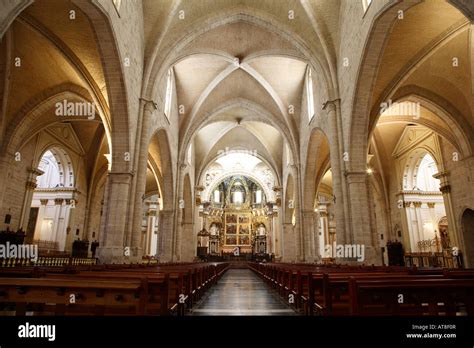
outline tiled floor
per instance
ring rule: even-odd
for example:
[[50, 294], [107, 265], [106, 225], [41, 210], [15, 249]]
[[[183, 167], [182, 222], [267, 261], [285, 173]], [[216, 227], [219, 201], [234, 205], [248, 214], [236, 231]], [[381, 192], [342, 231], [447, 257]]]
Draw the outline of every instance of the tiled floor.
[[191, 315], [205, 316], [214, 315], [228, 316], [233, 315], [254, 315], [259, 316], [276, 315], [280, 316], [297, 315], [297, 313], [288, 306], [270, 289], [265, 284], [261, 279], [250, 270], [246, 269], [229, 269], [216, 285], [211, 288], [200, 303], [193, 309]]

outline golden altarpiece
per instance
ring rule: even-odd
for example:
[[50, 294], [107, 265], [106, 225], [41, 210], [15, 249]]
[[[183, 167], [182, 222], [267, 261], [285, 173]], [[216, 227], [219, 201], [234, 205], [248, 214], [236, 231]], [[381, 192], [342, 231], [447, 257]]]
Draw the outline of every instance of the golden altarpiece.
[[268, 252], [267, 237], [267, 227], [269, 223], [267, 213], [266, 198], [261, 187], [253, 180], [245, 176], [232, 176], [219, 183], [212, 192], [211, 202], [205, 210], [202, 215], [206, 221], [203, 225], [208, 226], [209, 234], [209, 254], [213, 255], [232, 254], [264, 254]]

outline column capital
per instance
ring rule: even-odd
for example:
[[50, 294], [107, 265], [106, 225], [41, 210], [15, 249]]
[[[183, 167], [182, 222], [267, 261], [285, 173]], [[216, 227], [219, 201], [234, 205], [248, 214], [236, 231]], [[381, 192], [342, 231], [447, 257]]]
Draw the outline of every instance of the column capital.
[[327, 211], [319, 211], [318, 214], [319, 212], [319, 216], [323, 218], [327, 218], [329, 214], [328, 213]]
[[31, 180], [26, 182], [26, 186], [25, 184], [27, 190], [32, 190], [36, 189], [37, 185], [37, 183]]
[[451, 186], [449, 184], [445, 184], [440, 186], [440, 190], [443, 194], [447, 194], [451, 192]]
[[422, 204], [422, 202], [418, 201], [414, 202], [413, 203], [414, 207], [416, 208], [420, 208]]
[[55, 200], [54, 198], [55, 205], [62, 205], [62, 204], [64, 201], [64, 199], [60, 198], [56, 198]]
[[157, 216], [157, 211], [155, 210], [150, 210], [146, 212], [145, 215], [148, 216]]
[[314, 218], [316, 214], [317, 213], [313, 210], [303, 210], [302, 213], [303, 217], [305, 218], [309, 217], [307, 218]]
[[44, 171], [41, 170], [37, 168], [31, 168], [31, 167], [27, 169], [27, 172], [33, 176], [34, 177], [39, 176], [44, 174]]
[[295, 171], [296, 171], [298, 167], [296, 163], [290, 163], [288, 166], [289, 168]]
[[174, 215], [175, 211], [173, 210], [160, 210], [159, 212], [160, 216], [165, 217], [170, 217]]
[[450, 173], [449, 171], [442, 171], [444, 172], [439, 172], [433, 175], [433, 177], [440, 180], [448, 177]]
[[115, 183], [120, 183], [129, 184], [131, 181], [133, 177], [133, 173], [131, 172], [109, 172], [108, 174], [109, 180], [113, 181]]
[[363, 171], [352, 171], [354, 172], [349, 171], [345, 171], [344, 174], [346, 176], [348, 184], [355, 183], [362, 183], [366, 182], [367, 176], [368, 175], [367, 172]]
[[40, 201], [41, 205], [45, 205], [46, 207], [47, 203], [48, 205], [49, 199], [40, 199]]
[[338, 97], [337, 99], [331, 100], [327, 100], [327, 101], [323, 103], [322, 110], [324, 110], [328, 112], [332, 111], [336, 111], [337, 108], [339, 103], [340, 103], [340, 99]]
[[143, 108], [150, 108], [150, 111], [154, 111], [158, 109], [158, 105], [155, 101], [151, 100], [148, 100], [144, 98], [139, 98], [140, 103], [145, 107]]
[[434, 202], [429, 202], [427, 203], [428, 207], [429, 208], [434, 208], [436, 203]]

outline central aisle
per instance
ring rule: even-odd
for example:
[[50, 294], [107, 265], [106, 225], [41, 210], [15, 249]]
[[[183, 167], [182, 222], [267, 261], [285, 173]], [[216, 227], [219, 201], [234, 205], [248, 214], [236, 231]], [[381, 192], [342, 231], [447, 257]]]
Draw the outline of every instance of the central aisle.
[[224, 316], [233, 315], [277, 315], [281, 316], [294, 315], [298, 314], [284, 303], [277, 295], [272, 292], [258, 276], [248, 269], [229, 269], [214, 287], [212, 287], [202, 302], [193, 309], [191, 315], [207, 316], [210, 315], [220, 315]]

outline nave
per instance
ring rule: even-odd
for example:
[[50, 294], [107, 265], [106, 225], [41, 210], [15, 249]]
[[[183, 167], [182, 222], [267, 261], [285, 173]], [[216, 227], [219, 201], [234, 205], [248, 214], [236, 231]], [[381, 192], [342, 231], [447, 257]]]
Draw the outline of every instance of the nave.
[[256, 274], [249, 269], [229, 269], [218, 283], [209, 292], [200, 304], [197, 305], [191, 312], [192, 315], [217, 315], [221, 316], [246, 315], [256, 315], [261, 316], [274, 315], [287, 316], [296, 314], [296, 312], [287, 305], [273, 292], [268, 287]]

